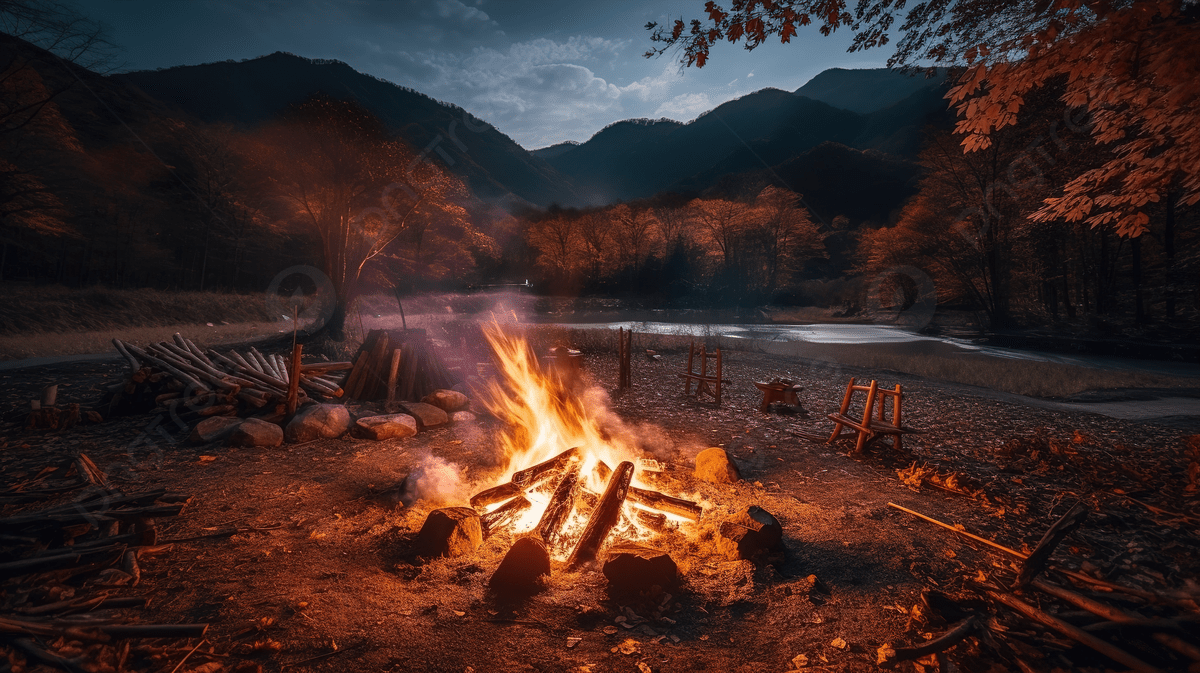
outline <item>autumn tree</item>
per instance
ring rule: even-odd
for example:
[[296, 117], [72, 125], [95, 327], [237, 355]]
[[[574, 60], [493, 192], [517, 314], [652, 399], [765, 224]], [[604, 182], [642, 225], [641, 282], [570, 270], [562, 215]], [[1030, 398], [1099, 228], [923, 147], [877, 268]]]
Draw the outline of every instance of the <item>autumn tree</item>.
[[617, 247], [620, 264], [623, 268], [636, 270], [651, 252], [656, 240], [658, 228], [654, 213], [649, 208], [631, 207], [626, 204], [616, 204], [606, 210], [606, 215], [612, 225], [613, 237]]
[[574, 273], [579, 255], [577, 220], [572, 214], [560, 211], [552, 212], [543, 217], [535, 218], [527, 224], [526, 235], [529, 243], [537, 254], [537, 264], [545, 270], [551, 278], [561, 282], [566, 280]]
[[1067, 80], [1059, 99], [1068, 107], [1083, 109], [1090, 116], [1092, 139], [1107, 150], [1106, 161], [1071, 178], [1058, 195], [1047, 199], [1032, 216], [1039, 221], [1063, 220], [1110, 227], [1123, 236], [1138, 236], [1148, 231], [1150, 207], [1165, 200], [1191, 207], [1200, 201], [1200, 7], [1194, 0], [1017, 0], [1011, 3], [988, 0], [937, 0], [908, 7], [903, 0], [859, 0], [851, 13], [847, 0], [732, 0], [728, 7], [707, 1], [704, 19], [679, 20], [668, 26], [648, 25], [655, 43], [648, 56], [679, 48], [682, 63], [703, 68], [714, 45], [725, 40], [753, 49], [774, 36], [787, 44], [801, 27], [815, 25], [824, 36], [842, 28], [854, 32], [851, 52], [891, 44], [894, 28], [902, 34], [887, 62], [891, 66], [952, 66], [961, 72], [948, 96], [962, 118], [956, 126], [966, 152], [988, 149], [995, 131], [1015, 124], [1030, 93], [1061, 77]]
[[430, 248], [447, 242], [440, 234], [431, 240], [429, 233], [447, 227], [467, 230], [464, 208], [457, 202], [467, 194], [461, 182], [428, 160], [424, 161], [402, 142], [392, 138], [377, 118], [355, 103], [316, 97], [294, 107], [282, 118], [263, 129], [253, 150], [277, 197], [291, 220], [306, 225], [320, 240], [325, 273], [330, 277], [337, 294], [337, 307], [326, 328], [332, 339], [342, 341], [347, 306], [357, 295], [369, 266], [390, 260], [403, 263], [406, 273], [428, 271], [432, 263], [443, 264], [441, 258], [430, 258]]
[[759, 193], [754, 204], [757, 211], [752, 233], [761, 257], [761, 286], [769, 293], [773, 292], [809, 259], [825, 255], [822, 238], [806, 209], [800, 203], [801, 197], [789, 190], [769, 185]]

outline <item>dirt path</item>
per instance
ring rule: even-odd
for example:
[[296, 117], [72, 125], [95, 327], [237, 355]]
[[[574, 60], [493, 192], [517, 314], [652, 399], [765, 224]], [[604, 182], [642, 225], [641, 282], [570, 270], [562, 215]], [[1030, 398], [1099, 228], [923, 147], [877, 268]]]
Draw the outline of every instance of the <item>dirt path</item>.
[[[709, 507], [697, 529], [659, 539], [683, 570], [686, 585], [669, 600], [668, 619], [627, 630], [614, 621], [626, 607], [643, 616], [662, 596], [612, 599], [598, 572], [565, 573], [556, 568], [549, 590], [522, 604], [502, 604], [486, 591], [486, 581], [513, 540], [494, 535], [475, 556], [413, 565], [405, 555], [432, 502], [395, 510], [375, 497], [419, 465], [443, 460], [470, 482], [495, 469], [494, 440], [500, 424], [487, 418], [385, 443], [341, 438], [266, 450], [187, 445], [168, 419], [147, 416], [113, 420], [59, 434], [25, 434], [9, 424], [3, 431], [0, 480], [11, 485], [31, 455], [52, 457], [85, 451], [128, 492], [163, 487], [195, 495], [182, 518], [161, 521], [163, 538], [186, 538], [232, 525], [247, 530], [232, 537], [181, 543], [173, 554], [147, 565], [138, 592], [152, 597], [145, 618], [165, 622], [210, 622], [209, 640], [235, 660], [257, 661], [271, 671], [640, 671], [774, 671], [788, 670], [797, 654], [828, 670], [874, 670], [875, 650], [884, 643], [919, 643], [946, 624], [912, 619], [909, 613], [924, 589], [963, 593], [980, 573], [1007, 582], [1010, 561], [888, 507], [889, 500], [1018, 548], [1034, 545], [1047, 525], [1080, 498], [1103, 512], [1064, 548], [1064, 564], [1078, 569], [1087, 560], [1134, 584], [1157, 575], [1173, 586], [1200, 570], [1200, 538], [1182, 528], [1168, 529], [1114, 493], [1122, 490], [1174, 511], [1196, 511], [1199, 502], [1187, 494], [1180, 429], [1065, 409], [1032, 407], [902, 375], [843, 367], [833, 377], [822, 365], [781, 356], [729, 352], [724, 373], [733, 382], [721, 408], [683, 398], [675, 377], [687, 355], [635, 363], [633, 390], [612, 400], [612, 411], [643, 437], [644, 449], [674, 466], [665, 476], [672, 490], [690, 494]], [[926, 430], [901, 453], [881, 450], [857, 462], [842, 447], [807, 443], [794, 432], [828, 427], [823, 415], [839, 400], [848, 375], [905, 385], [907, 422]], [[761, 505], [784, 523], [786, 560], [762, 567], [718, 556], [711, 541], [718, 522], [750, 504]], [[47, 381], [70, 381], [59, 397], [80, 402], [121, 373], [121, 362], [81, 362], [0, 373], [0, 399], [15, 410]], [[742, 468], [742, 483], [721, 487], [693, 480], [689, 467], [695, 454], [707, 446], [724, 446]], [[805, 383], [800, 412], [761, 414], [751, 381], [787, 375]], [[965, 494], [904, 487], [896, 473], [916, 462], [957, 479]], [[963, 670], [988, 670], [996, 656], [972, 645], [955, 654]], [[614, 358], [589, 355], [586, 366], [603, 384], [616, 379]], [[1045, 668], [1080, 662], [1102, 669], [1105, 661], [1051, 649]], [[1047, 445], [1044, 451], [1014, 448], [1013, 440]], [[1124, 568], [1134, 544], [1139, 551], [1132, 571]]]

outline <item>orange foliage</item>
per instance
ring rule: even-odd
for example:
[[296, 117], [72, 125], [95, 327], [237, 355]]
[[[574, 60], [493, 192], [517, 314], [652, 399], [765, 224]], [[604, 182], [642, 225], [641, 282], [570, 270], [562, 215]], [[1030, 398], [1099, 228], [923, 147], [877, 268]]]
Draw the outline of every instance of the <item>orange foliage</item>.
[[754, 49], [772, 34], [789, 43], [797, 27], [815, 18], [823, 35], [845, 26], [856, 33], [851, 51], [888, 45], [893, 22], [903, 14], [902, 36], [888, 65], [911, 67], [915, 63], [966, 67], [948, 96], [962, 118], [957, 128], [967, 152], [988, 148], [993, 131], [1016, 123], [1029, 93], [1059, 78], [1067, 81], [1060, 101], [1068, 107], [1086, 109], [1092, 138], [1111, 153], [1101, 165], [1082, 172], [1065, 182], [1060, 196], [1049, 198], [1032, 217], [1039, 221], [1063, 220], [1110, 227], [1123, 236], [1137, 237], [1148, 229], [1147, 206], [1171, 198], [1186, 206], [1200, 202], [1200, 29], [1196, 4], [1189, 0], [1026, 0], [998, 3], [987, 0], [951, 0], [918, 4], [910, 8], [894, 0], [862, 0], [850, 15], [846, 0], [731, 1], [728, 11], [711, 1], [705, 5], [708, 23], [693, 19], [689, 33], [680, 19], [669, 31], [649, 23], [655, 45], [646, 57], [679, 47], [683, 64], [704, 66], [712, 46], [723, 39]]

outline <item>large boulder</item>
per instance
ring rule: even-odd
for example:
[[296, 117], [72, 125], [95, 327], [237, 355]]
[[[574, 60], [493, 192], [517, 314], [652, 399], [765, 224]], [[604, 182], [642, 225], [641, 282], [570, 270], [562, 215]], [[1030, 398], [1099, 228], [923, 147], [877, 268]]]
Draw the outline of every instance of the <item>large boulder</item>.
[[321, 439], [330, 439], [339, 437], [348, 431], [351, 425], [350, 413], [343, 405], [329, 404], [311, 404], [302, 408], [287, 425], [284, 431], [284, 438], [290, 443], [298, 443]]
[[452, 557], [473, 553], [482, 543], [482, 529], [479, 516], [473, 509], [464, 507], [455, 507], [434, 510], [429, 514], [416, 539], [415, 548], [418, 554], [430, 558], [443, 556]]
[[735, 559], [752, 559], [761, 555], [783, 550], [782, 541], [782, 526], [776, 518], [765, 510], [757, 506], [751, 506], [729, 521], [723, 523], [720, 528], [719, 548], [729, 557]]
[[189, 441], [196, 443], [207, 443], [224, 439], [230, 435], [236, 427], [242, 423], [243, 419], [235, 417], [219, 416], [204, 418], [194, 427], [189, 435]]
[[278, 425], [256, 418], [248, 418], [237, 425], [230, 433], [228, 442], [231, 446], [252, 447], [277, 447], [282, 444], [284, 437], [284, 432]]
[[404, 403], [404, 406], [411, 415], [417, 419], [420, 427], [425, 428], [433, 427], [445, 424], [449, 422], [449, 415], [443, 410], [430, 404], [417, 402], [419, 403]]
[[439, 389], [422, 398], [421, 402], [435, 406], [449, 413], [465, 409], [470, 405], [468, 397], [463, 393], [458, 391], [445, 389]]
[[529, 595], [537, 592], [544, 586], [543, 579], [549, 577], [551, 570], [549, 553], [543, 541], [536, 537], [530, 536], [516, 540], [489, 581], [489, 587], [498, 593], [510, 595]]
[[363, 435], [371, 439], [380, 440], [409, 437], [418, 433], [418, 425], [416, 419], [409, 415], [400, 413], [385, 415], [364, 417], [357, 420], [356, 425]]
[[696, 456], [695, 476], [702, 480], [720, 484], [731, 484], [740, 480], [740, 473], [738, 467], [730, 458], [724, 449], [717, 447], [712, 447], [701, 452]]
[[639, 592], [648, 590], [655, 586], [664, 589], [673, 588], [678, 582], [678, 573], [676, 564], [666, 552], [631, 543], [621, 543], [610, 547], [603, 568], [603, 573], [608, 580], [610, 589], [625, 592]]

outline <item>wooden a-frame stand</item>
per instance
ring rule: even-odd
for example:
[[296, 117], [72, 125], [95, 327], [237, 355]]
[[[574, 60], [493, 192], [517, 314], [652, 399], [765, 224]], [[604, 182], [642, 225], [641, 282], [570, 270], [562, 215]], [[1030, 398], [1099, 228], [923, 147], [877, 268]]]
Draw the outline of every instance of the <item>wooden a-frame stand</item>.
[[[677, 375], [685, 380], [685, 396], [692, 396], [691, 386], [693, 380], [697, 382], [695, 395], [698, 400], [703, 393], [712, 396], [719, 407], [721, 402], [722, 384], [722, 354], [720, 349], [716, 349], [712, 354], [707, 353], [705, 345], [701, 344], [698, 349], [693, 341], [689, 347], [688, 366], [686, 372]], [[715, 360], [715, 374], [709, 375], [708, 368], [710, 359]], [[698, 372], [694, 369], [698, 355], [700, 371]]]

